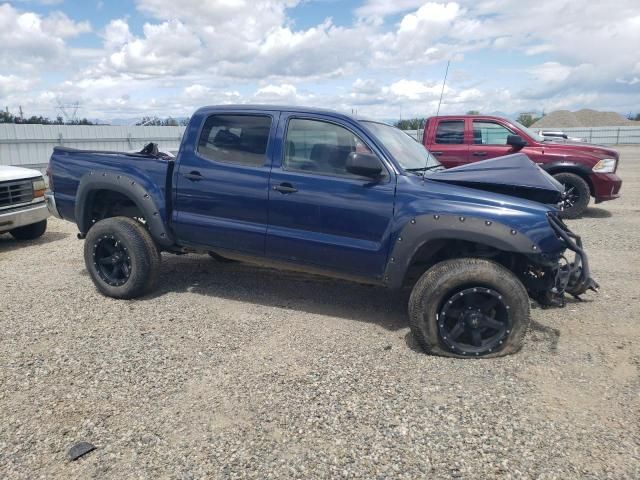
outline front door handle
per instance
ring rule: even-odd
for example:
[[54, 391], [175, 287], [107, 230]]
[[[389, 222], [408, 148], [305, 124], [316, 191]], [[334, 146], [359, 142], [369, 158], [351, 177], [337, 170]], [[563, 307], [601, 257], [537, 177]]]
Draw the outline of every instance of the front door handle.
[[441, 151], [431, 151], [430, 153], [434, 155], [441, 155], [444, 153]]
[[487, 152], [473, 152], [472, 155], [475, 156], [486, 156], [487, 154]]
[[184, 177], [192, 181], [199, 181], [203, 179], [204, 177], [197, 171], [191, 171], [190, 173], [186, 174], [184, 174]]
[[278, 191], [284, 194], [297, 192], [298, 190], [289, 183], [281, 183], [283, 184], [272, 186], [273, 190]]

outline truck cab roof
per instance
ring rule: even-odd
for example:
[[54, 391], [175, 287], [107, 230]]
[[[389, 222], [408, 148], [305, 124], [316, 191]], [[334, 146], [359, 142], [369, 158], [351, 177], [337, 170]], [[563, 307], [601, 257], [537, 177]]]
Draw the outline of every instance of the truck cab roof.
[[304, 114], [322, 115], [342, 119], [347, 119], [351, 121], [365, 122], [386, 123], [370, 118], [351, 115], [334, 110], [316, 107], [296, 106], [279, 105], [257, 104], [230, 104], [228, 105], [212, 105], [199, 108], [193, 115], [206, 115], [217, 112], [228, 112], [232, 111], [245, 112], [271, 112], [275, 111], [280, 112], [290, 112]]

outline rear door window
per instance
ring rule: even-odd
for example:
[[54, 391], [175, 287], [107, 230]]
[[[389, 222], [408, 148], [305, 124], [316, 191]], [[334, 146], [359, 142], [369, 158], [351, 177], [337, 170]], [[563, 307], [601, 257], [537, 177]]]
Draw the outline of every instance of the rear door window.
[[440, 121], [437, 126], [435, 143], [440, 144], [464, 144], [464, 120], [454, 120], [450, 121]]
[[197, 151], [200, 155], [213, 161], [251, 166], [261, 166], [265, 164], [266, 154], [272, 120], [270, 116], [256, 115], [211, 115], [206, 121], [198, 143]]

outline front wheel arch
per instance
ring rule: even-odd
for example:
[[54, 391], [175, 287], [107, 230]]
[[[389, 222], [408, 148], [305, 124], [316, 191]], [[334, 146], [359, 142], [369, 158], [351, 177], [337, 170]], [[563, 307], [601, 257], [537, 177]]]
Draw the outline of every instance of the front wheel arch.
[[[411, 267], [422, 252], [432, 245], [440, 251], [458, 244], [472, 245], [491, 253], [489, 258], [499, 255], [515, 256], [536, 253], [540, 250], [538, 245], [528, 237], [528, 232], [518, 231], [498, 221], [468, 216], [452, 215], [428, 214], [415, 217], [408, 221], [395, 238], [384, 274], [384, 284], [392, 289], [399, 289], [404, 285]], [[453, 257], [436, 258], [432, 254], [432, 260], [427, 262], [428, 265], [438, 261]], [[463, 256], [487, 256], [467, 253]]]

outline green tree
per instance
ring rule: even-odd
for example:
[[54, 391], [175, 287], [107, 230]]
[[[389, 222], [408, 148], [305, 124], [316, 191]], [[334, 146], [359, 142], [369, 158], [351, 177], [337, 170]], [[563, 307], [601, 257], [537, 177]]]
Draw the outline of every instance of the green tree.
[[402, 120], [397, 121], [394, 125], [398, 128], [402, 130], [416, 130], [424, 128], [426, 122], [426, 118], [415, 118]]
[[0, 123], [15, 123], [15, 117], [9, 112], [8, 107], [7, 107], [5, 111], [1, 111], [0, 114]]
[[478, 115], [481, 113], [477, 110], [470, 110], [465, 113], [468, 115]]
[[529, 127], [534, 123], [540, 119], [542, 117], [536, 117], [531, 114], [527, 113], [523, 113], [518, 116], [517, 121], [523, 125], [527, 127]]

